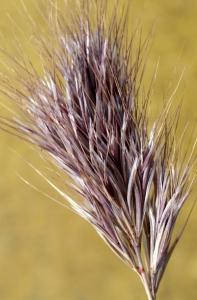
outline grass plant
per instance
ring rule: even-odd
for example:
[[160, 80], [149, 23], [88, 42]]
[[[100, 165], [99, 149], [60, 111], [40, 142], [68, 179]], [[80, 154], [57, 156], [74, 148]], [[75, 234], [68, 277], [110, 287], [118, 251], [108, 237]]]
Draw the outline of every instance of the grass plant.
[[143, 78], [151, 42], [151, 33], [143, 41], [139, 24], [130, 36], [127, 31], [129, 8], [123, 8], [120, 16], [118, 3], [110, 15], [107, 8], [107, 1], [92, 1], [84, 0], [81, 5], [72, 10], [68, 5], [69, 19], [51, 4], [47, 17], [43, 12], [43, 17], [47, 20], [50, 31], [50, 36], [41, 35], [33, 20], [29, 18], [34, 28], [34, 34], [44, 73], [43, 79], [38, 73], [27, 56], [23, 54], [20, 62], [1, 48], [1, 53], [9, 71], [1, 74], [0, 84], [1, 94], [16, 104], [23, 113], [12, 118], [1, 116], [0, 127], [43, 150], [43, 154], [73, 180], [74, 184], [67, 183], [80, 197], [74, 200], [63, 191], [59, 191], [68, 201], [75, 212], [90, 222], [97, 232], [119, 258], [138, 274], [144, 286], [149, 300], [155, 300], [158, 288], [171, 255], [182, 234], [184, 226], [172, 242], [172, 236], [176, 221], [180, 211], [195, 185], [194, 167], [196, 162], [195, 145], [183, 150], [185, 130], [179, 140], [175, 139], [180, 113], [181, 103], [173, 113], [172, 106], [175, 92], [162, 100], [162, 110], [154, 122], [150, 124], [151, 103], [155, 80], [154, 76], [148, 92], [144, 92]]

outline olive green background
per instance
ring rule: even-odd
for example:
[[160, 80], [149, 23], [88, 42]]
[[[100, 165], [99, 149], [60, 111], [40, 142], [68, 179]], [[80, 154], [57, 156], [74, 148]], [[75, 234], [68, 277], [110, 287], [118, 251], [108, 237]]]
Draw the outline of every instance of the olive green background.
[[[18, 139], [0, 131], [0, 281], [0, 299], [5, 300], [101, 300], [134, 300], [147, 299], [144, 290], [138, 276], [116, 257], [87, 222], [68, 210], [57, 204], [29, 185], [22, 181], [18, 174], [39, 190], [62, 202], [66, 203], [28, 164], [24, 162], [23, 158], [47, 174], [50, 179], [53, 174], [45, 169], [46, 163], [40, 158], [38, 153]], [[153, 114], [157, 113], [158, 108], [167, 89], [179, 56], [183, 47], [173, 87], [186, 67], [180, 89], [176, 98], [177, 104], [186, 87], [181, 119], [179, 135], [189, 119], [189, 125], [186, 140], [187, 142], [195, 122], [197, 114], [196, 108], [197, 86], [197, 2], [192, 0], [185, 1], [181, 0], [152, 0], [142, 1], [132, 0], [131, 5], [131, 15], [129, 19], [130, 25], [135, 24], [143, 14], [142, 26], [146, 35], [156, 19], [152, 49], [147, 66], [147, 71], [144, 83], [146, 89], [160, 57], [159, 67], [153, 101]], [[158, 299], [179, 300], [188, 299], [193, 300], [197, 299], [197, 207], [195, 207], [185, 231], [170, 261], [161, 284], [158, 294]], [[40, 69], [38, 57], [20, 31], [15, 29], [18, 25], [30, 40], [33, 36], [28, 26], [28, 19], [20, 1], [1, 0], [1, 7], [0, 28], [2, 35], [0, 42], [3, 48], [15, 51], [14, 38], [16, 30], [20, 42], [38, 69]], [[36, 23], [45, 28], [45, 24], [34, 2], [23, 0]], [[195, 197], [196, 190], [181, 213], [178, 224], [183, 224]], [[0, 114], [6, 114], [5, 108], [0, 106]], [[113, 7], [113, 1], [109, 1], [109, 10]], [[59, 1], [60, 8], [64, 9], [63, 1]], [[7, 100], [1, 96], [1, 102], [6, 104]]]

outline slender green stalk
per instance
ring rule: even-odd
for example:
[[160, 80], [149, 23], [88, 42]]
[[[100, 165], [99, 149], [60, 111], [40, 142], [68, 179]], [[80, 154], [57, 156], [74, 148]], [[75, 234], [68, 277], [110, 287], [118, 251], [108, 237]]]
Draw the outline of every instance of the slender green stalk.
[[138, 263], [140, 270], [139, 275], [142, 282], [144, 286], [148, 299], [149, 300], [156, 300], [156, 295], [152, 295], [151, 290], [150, 284], [148, 282], [147, 276], [145, 270], [142, 260], [141, 255], [139, 248], [140, 247], [135, 247], [135, 251], [138, 262]]

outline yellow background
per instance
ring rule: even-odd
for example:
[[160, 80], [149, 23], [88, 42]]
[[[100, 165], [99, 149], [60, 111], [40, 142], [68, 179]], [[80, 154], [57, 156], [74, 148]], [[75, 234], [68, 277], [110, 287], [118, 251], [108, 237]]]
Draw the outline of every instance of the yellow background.
[[[0, 296], [1, 300], [102, 300], [134, 300], [147, 299], [142, 284], [136, 274], [120, 261], [104, 243], [88, 223], [70, 211], [52, 201], [22, 181], [17, 175], [17, 173], [41, 191], [50, 195], [60, 201], [64, 201], [28, 164], [24, 162], [22, 158], [26, 159], [37, 168], [49, 173], [44, 167], [45, 163], [35, 151], [18, 139], [0, 131]], [[131, 5], [131, 16], [129, 20], [130, 24], [135, 23], [143, 13], [142, 24], [145, 36], [156, 19], [156, 25], [152, 49], [147, 67], [146, 79], [144, 82], [146, 89], [160, 56], [159, 68], [154, 96], [153, 111], [161, 103], [183, 45], [184, 46], [177, 70], [176, 81], [186, 67], [178, 97], [182, 95], [186, 83], [186, 91], [181, 120], [181, 129], [189, 119], [188, 138], [194, 125], [196, 117], [197, 79], [197, 2], [193, 0], [154, 0], [150, 1], [132, 0]], [[197, 299], [197, 207], [195, 207], [185, 231], [170, 261], [161, 284], [158, 294], [158, 300], [170, 300]], [[1, 0], [0, 29], [3, 35], [0, 39], [1, 47], [15, 50], [14, 39], [16, 24], [30, 39], [32, 34], [28, 26], [27, 17], [20, 0]], [[33, 1], [23, 0], [35, 22], [44, 28], [45, 24]], [[20, 41], [38, 69], [38, 58], [32, 50], [20, 31], [16, 30]], [[195, 194], [194, 192], [180, 216], [179, 225], [183, 223], [192, 204]], [[109, 1], [109, 9], [113, 8], [113, 1]], [[1, 97], [1, 101], [5, 104], [7, 100]], [[5, 113], [4, 109], [0, 107], [1, 114]], [[62, 1], [58, 3], [63, 8]]]

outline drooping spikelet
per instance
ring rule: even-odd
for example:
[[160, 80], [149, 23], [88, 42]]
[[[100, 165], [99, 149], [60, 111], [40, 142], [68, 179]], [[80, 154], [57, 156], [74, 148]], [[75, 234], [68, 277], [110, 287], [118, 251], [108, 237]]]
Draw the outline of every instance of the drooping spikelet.
[[181, 142], [175, 145], [173, 136], [176, 129], [179, 112], [179, 107], [171, 119], [168, 116], [172, 100], [165, 101], [162, 112], [149, 131], [149, 104], [148, 94], [144, 98], [141, 89], [149, 38], [143, 44], [140, 38], [134, 54], [135, 33], [130, 39], [126, 35], [127, 17], [119, 20], [116, 6], [108, 25], [106, 23], [106, 1], [104, 5], [97, 4], [94, 21], [91, 21], [92, 10], [88, 9], [89, 1], [84, 2], [80, 11], [70, 12], [72, 22], [70, 27], [63, 16], [50, 23], [51, 43], [42, 36], [37, 36], [37, 42], [42, 53], [42, 59], [45, 76], [42, 80], [33, 68], [27, 68], [24, 62], [19, 63], [7, 54], [12, 70], [17, 76], [12, 83], [12, 77], [2, 76], [1, 81], [1, 92], [17, 104], [25, 112], [26, 119], [12, 119], [1, 118], [1, 126], [5, 129], [10, 127], [20, 133], [27, 140], [49, 153], [53, 162], [75, 182], [75, 189], [84, 200], [76, 202], [65, 195], [75, 211], [90, 222], [99, 234], [120, 258], [138, 273], [144, 285], [149, 299], [156, 299], [156, 293], [166, 265], [180, 236], [170, 245], [172, 234], [179, 211], [191, 192], [193, 184], [192, 171], [195, 161], [191, 154], [186, 165], [180, 153]]

